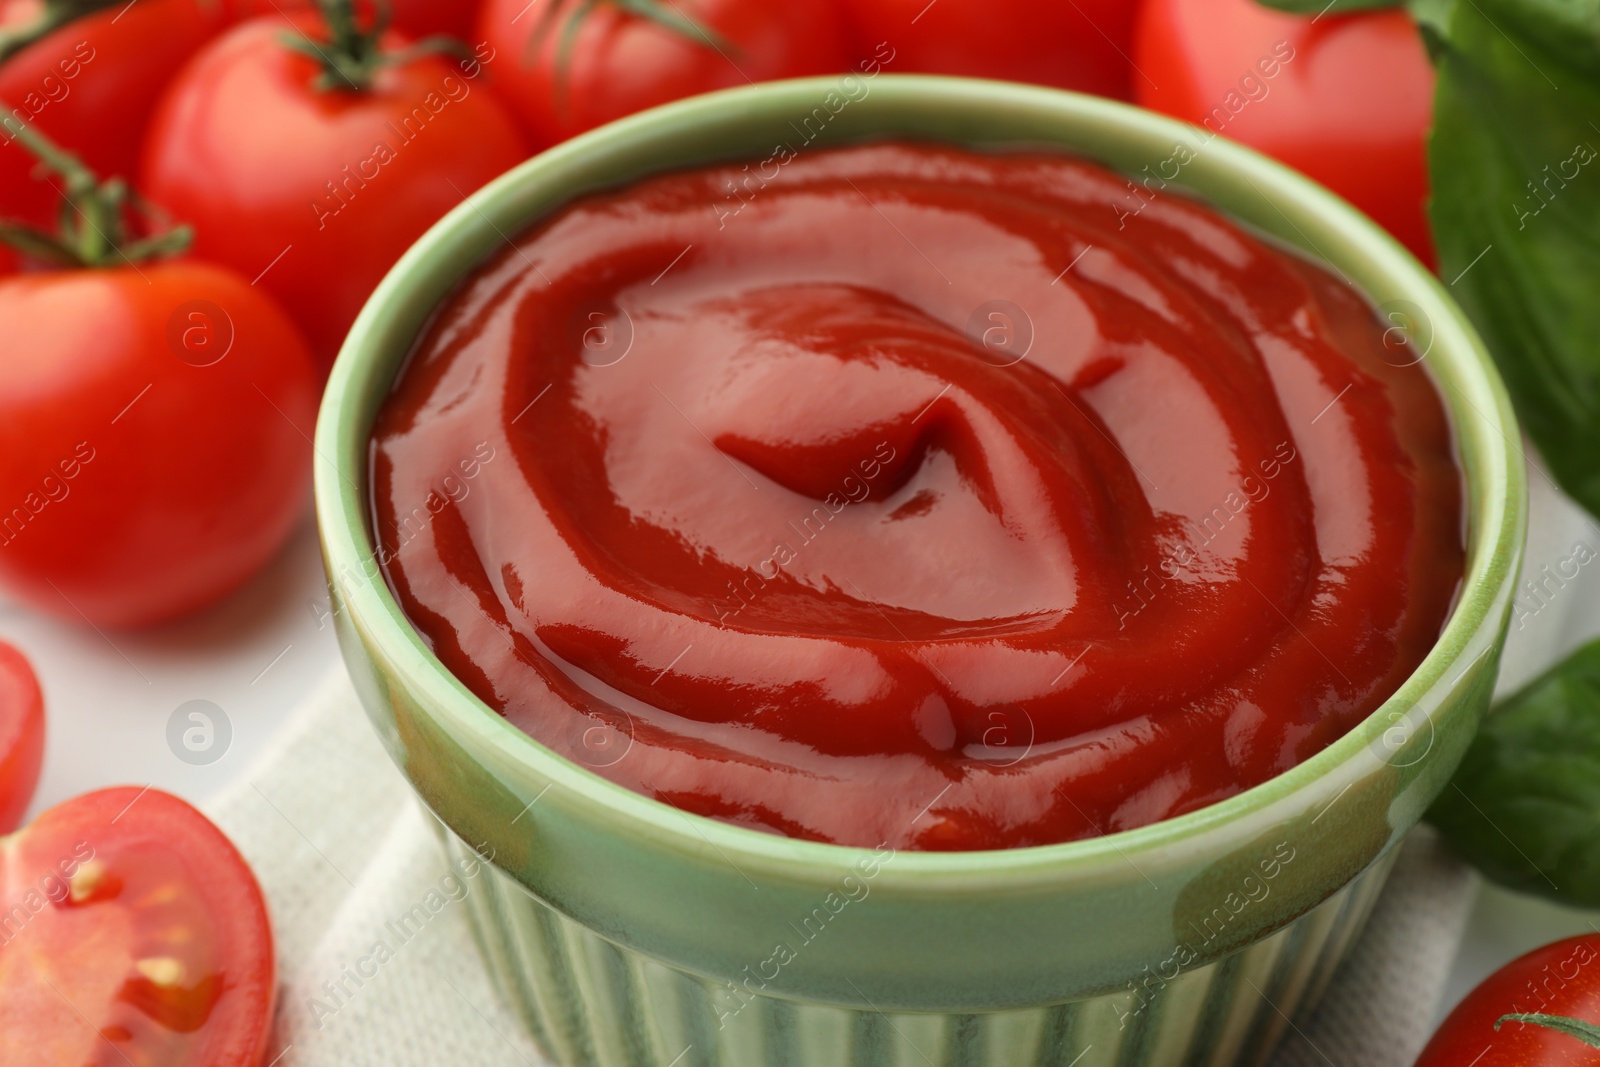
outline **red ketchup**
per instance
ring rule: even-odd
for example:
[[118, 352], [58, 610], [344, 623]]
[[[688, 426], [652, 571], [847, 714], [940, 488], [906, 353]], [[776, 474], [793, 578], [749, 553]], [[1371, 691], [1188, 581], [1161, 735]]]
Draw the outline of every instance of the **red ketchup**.
[[882, 143], [669, 175], [575, 202], [511, 243], [444, 301], [375, 424], [372, 472], [380, 560], [403, 608], [449, 670], [532, 738], [620, 784], [689, 812], [802, 839], [925, 850], [975, 850], [1048, 844], [1143, 826], [1232, 796], [1304, 761], [1358, 724], [1414, 670], [1438, 637], [1464, 567], [1460, 484], [1445, 412], [1421, 361], [1350, 286], [1181, 195], [1135, 196], [1124, 176], [1070, 157]]

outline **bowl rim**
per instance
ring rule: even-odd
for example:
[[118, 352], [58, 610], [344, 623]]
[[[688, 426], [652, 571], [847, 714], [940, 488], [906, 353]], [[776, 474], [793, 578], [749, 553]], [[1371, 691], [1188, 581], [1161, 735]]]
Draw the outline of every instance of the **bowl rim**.
[[[1524, 536], [1527, 488], [1519, 432], [1506, 390], [1477, 333], [1442, 284], [1391, 236], [1349, 204], [1295, 170], [1200, 128], [1117, 101], [1054, 89], [979, 79], [883, 73], [875, 77], [872, 91], [930, 111], [944, 102], [1053, 110], [1065, 120], [1121, 125], [1183, 144], [1202, 134], [1208, 160], [1272, 199], [1274, 207], [1335, 221], [1370, 264], [1404, 289], [1433, 326], [1433, 346], [1459, 383], [1452, 385], [1431, 374], [1449, 415], [1458, 461], [1479, 471], [1477, 493], [1468, 485], [1463, 516], [1472, 537], [1458, 597], [1432, 650], [1395, 693], [1358, 725], [1310, 759], [1256, 786], [1192, 812], [1129, 830], [1068, 842], [999, 850], [895, 853], [894, 877], [924, 884], [972, 884], [972, 880], [1053, 878], [1179, 844], [1226, 825], [1243, 821], [1357, 760], [1371, 746], [1373, 726], [1395, 721], [1394, 711], [1449, 683], [1444, 676], [1471, 650], [1479, 651], [1457, 677], [1495, 648], [1504, 631]], [[401, 610], [376, 565], [367, 488], [370, 422], [361, 418], [364, 379], [383, 374], [385, 395], [404, 361], [385, 338], [384, 319], [415, 299], [434, 261], [450, 259], [452, 244], [487, 225], [506, 238], [491, 216], [531, 183], [562, 180], [588, 157], [670, 128], [703, 130], [728, 117], [816, 98], [840, 81], [836, 75], [739, 87], [677, 101], [600, 127], [526, 160], [462, 201], [411, 247], [377, 287], [352, 327], [331, 372], [316, 426], [314, 500], [328, 580], [356, 626], [453, 735], [473, 735], [507, 764], [573, 790], [606, 821], [677, 850], [715, 849], [732, 863], [774, 874], [850, 867], [875, 855], [867, 848], [784, 837], [695, 815], [635, 792], [553, 752], [485, 705], [437, 660]], [[1245, 221], [1205, 193], [1188, 190], [1233, 220]], [[1338, 268], [1337, 258], [1306, 249], [1307, 255]], [[563, 201], [602, 187], [590, 185], [564, 195]]]

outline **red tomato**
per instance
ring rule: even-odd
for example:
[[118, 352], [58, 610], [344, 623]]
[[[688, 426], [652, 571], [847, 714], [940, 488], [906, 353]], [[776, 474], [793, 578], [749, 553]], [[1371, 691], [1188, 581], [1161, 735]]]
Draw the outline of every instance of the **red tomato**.
[[1138, 0], [935, 0], [856, 0], [850, 5], [862, 54], [869, 53], [882, 41], [897, 53], [887, 69], [903, 73], [930, 73], [994, 78], [1047, 85], [1125, 99], [1131, 91], [1130, 80], [1143, 80], [1130, 69], [1131, 40]]
[[1135, 80], [1137, 102], [1237, 140], [1304, 172], [1355, 204], [1431, 265], [1435, 257], [1424, 210], [1428, 187], [1426, 151], [1435, 76], [1416, 27], [1403, 11], [1391, 10], [1312, 18], [1271, 11], [1252, 0], [1147, 0], [1136, 34], [1135, 62], [1155, 80]]
[[[103, 177], [133, 177], [148, 118], [173, 71], [225, 25], [220, 5], [206, 0], [143, 0], [135, 5], [111, 8], [72, 22], [20, 52], [0, 66], [0, 101], [19, 120], [33, 124]], [[59, 199], [53, 184], [33, 177], [34, 159], [7, 137], [0, 137], [0, 216], [46, 226], [53, 222]], [[39, 8], [38, 0], [0, 0], [0, 27], [31, 22]]]
[[27, 659], [11, 645], [0, 640], [0, 833], [8, 832], [20, 824], [37, 785], [42, 760], [45, 728], [42, 694], [36, 677]]
[[691, 95], [755, 82], [845, 70], [850, 60], [840, 20], [831, 0], [779, 3], [768, 0], [677, 0], [665, 10], [687, 16], [728, 43], [722, 48], [625, 11], [615, 4], [602, 4], [584, 17], [570, 56], [570, 64], [558, 82], [557, 53], [562, 32], [559, 22], [530, 55], [531, 38], [553, 2], [563, 5], [557, 20], [565, 21], [573, 5], [562, 0], [486, 0], [477, 34], [505, 57], [492, 73], [497, 88], [510, 100], [539, 145], [549, 145], [626, 115]]
[[0, 579], [22, 600], [68, 618], [109, 626], [139, 625], [182, 614], [216, 599], [242, 583], [279, 549], [304, 512], [316, 396], [315, 373], [304, 341], [274, 301], [229, 271], [201, 262], [179, 260], [120, 268], [26, 273], [0, 278], [0, 337], [5, 338], [6, 371], [0, 378]]
[[12, 1067], [64, 1067], [89, 1064], [159, 1064], [163, 1067], [254, 1067], [266, 1061], [275, 993], [275, 962], [268, 911], [253, 873], [228, 839], [200, 813], [182, 800], [159, 791], [123, 787], [81, 796], [47, 811], [24, 830], [0, 841], [0, 993], [0, 1062]]
[[1415, 1067], [1595, 1067], [1600, 1064], [1600, 1046], [1546, 1027], [1510, 1019], [1496, 1025], [1507, 1014], [1539, 1014], [1563, 1017], [1590, 1025], [1595, 1040], [1600, 1040], [1600, 935], [1585, 935], [1538, 949], [1510, 963], [1480, 985], [1451, 1012], [1419, 1058]]
[[[429, 226], [480, 186], [527, 156], [524, 142], [508, 112], [475, 74], [493, 57], [461, 61], [430, 56], [380, 70], [370, 92], [318, 91], [312, 84], [319, 72], [317, 62], [284, 45], [285, 19], [271, 16], [242, 24], [209, 45], [175, 78], [152, 123], [140, 187], [147, 197], [196, 229], [194, 254], [232, 267], [274, 293], [305, 331], [322, 366], [327, 368], [364, 301], [395, 261]], [[322, 33], [320, 18], [301, 15], [294, 22], [314, 38]], [[404, 39], [389, 35], [384, 47], [403, 48]]]
[[[465, 42], [469, 39], [478, 14], [478, 4], [467, 0], [386, 0], [392, 27], [414, 38], [440, 34], [452, 36]], [[240, 20], [254, 17], [315, 9], [317, 0], [234, 0], [232, 7], [236, 18]], [[357, 0], [355, 7], [359, 17], [370, 18], [375, 14], [371, 0]]]
[[442, 34], [453, 36], [470, 44], [469, 38], [478, 14], [477, 4], [460, 0], [389, 0], [389, 6], [394, 27], [404, 33], [414, 37]]

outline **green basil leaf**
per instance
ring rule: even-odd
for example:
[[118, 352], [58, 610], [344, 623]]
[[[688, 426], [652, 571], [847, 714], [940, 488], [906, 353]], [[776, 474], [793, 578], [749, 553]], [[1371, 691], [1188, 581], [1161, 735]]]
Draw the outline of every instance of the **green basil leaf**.
[[1433, 187], [1431, 218], [1443, 279], [1483, 333], [1510, 388], [1521, 419], [1563, 488], [1593, 513], [1600, 514], [1600, 208], [1600, 8], [1593, 0], [1473, 0], [1452, 6], [1444, 33], [1429, 36], [1439, 74], [1429, 158]]
[[1594, 641], [1508, 699], [1492, 713], [1468, 751], [1454, 779], [1427, 815], [1459, 852], [1492, 879], [1510, 887], [1585, 907], [1600, 906], [1600, 641]]
[[1436, 59], [1441, 44], [1448, 31], [1449, 22], [1454, 6], [1461, 0], [1409, 0], [1407, 7], [1414, 20], [1417, 22], [1430, 56]]
[[1317, 15], [1328, 13], [1339, 14], [1384, 7], [1400, 6], [1406, 0], [1257, 0], [1264, 6], [1291, 13]]

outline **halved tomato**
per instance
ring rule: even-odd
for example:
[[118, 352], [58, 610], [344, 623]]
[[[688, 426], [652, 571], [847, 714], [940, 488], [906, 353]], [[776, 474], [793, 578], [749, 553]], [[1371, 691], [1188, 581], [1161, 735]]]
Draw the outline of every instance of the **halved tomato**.
[[251, 870], [225, 835], [194, 808], [174, 796], [152, 789], [121, 787], [87, 794], [50, 809], [24, 830], [0, 841], [0, 1063], [10, 1067], [126, 1067], [257, 1067], [267, 1053], [275, 994], [274, 954], [266, 904]]
[[0, 640], [0, 833], [6, 833], [19, 825], [36, 788], [41, 768], [45, 732], [42, 693], [33, 669], [22, 653]]

